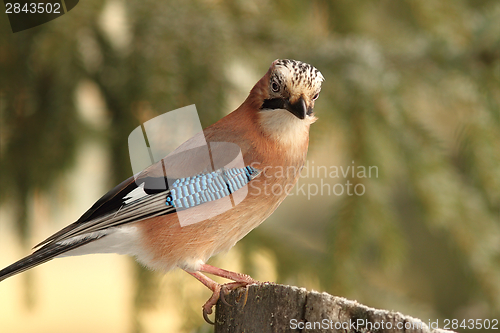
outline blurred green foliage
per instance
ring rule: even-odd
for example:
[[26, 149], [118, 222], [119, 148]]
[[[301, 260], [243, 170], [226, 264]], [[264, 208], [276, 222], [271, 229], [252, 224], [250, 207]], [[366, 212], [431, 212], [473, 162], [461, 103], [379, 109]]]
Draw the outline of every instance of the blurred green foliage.
[[[236, 62], [263, 74], [275, 58], [290, 58], [312, 63], [327, 79], [316, 107], [321, 118], [312, 134], [312, 147], [325, 132], [335, 132], [343, 138], [341, 145], [344, 162], [379, 166], [379, 178], [351, 180], [364, 183], [371, 189], [362, 197], [343, 197], [332, 202], [330, 219], [307, 221], [315, 241], [324, 245], [324, 251], [309, 250], [259, 227], [241, 242], [249, 271], [253, 251], [264, 248], [275, 255], [280, 281], [295, 282], [297, 274], [317, 277], [324, 290], [372, 305], [397, 309], [421, 309], [442, 318], [498, 318], [500, 314], [500, 29], [500, 4], [497, 0], [466, 1], [400, 0], [362, 1], [241, 1], [106, 1], [86, 0], [59, 20], [13, 35], [6, 21], [0, 23], [0, 134], [1, 200], [17, 203], [19, 238], [26, 240], [30, 226], [25, 212], [29, 194], [37, 190], [49, 190], [54, 181], [71, 166], [79, 142], [97, 134], [109, 148], [113, 178], [110, 187], [131, 174], [126, 141], [131, 130], [154, 115], [195, 103], [205, 127], [223, 116], [239, 78], [232, 77], [231, 64]], [[74, 100], [75, 88], [84, 79], [96, 83], [105, 101], [110, 123], [105, 130], [95, 130], [79, 119]], [[136, 311], [154, 302], [155, 278], [138, 266]], [[112, 5], [126, 9], [120, 38], [105, 32], [103, 14]], [[138, 333], [142, 327], [137, 316], [134, 326]]]

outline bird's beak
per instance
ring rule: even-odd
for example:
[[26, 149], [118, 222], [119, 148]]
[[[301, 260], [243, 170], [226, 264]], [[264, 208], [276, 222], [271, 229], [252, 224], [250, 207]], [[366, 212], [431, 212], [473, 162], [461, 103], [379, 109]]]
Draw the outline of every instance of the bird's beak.
[[305, 119], [305, 118], [308, 113], [309, 115], [307, 106], [305, 101], [302, 96], [299, 99], [293, 103], [287, 103], [285, 104], [285, 108], [298, 118], [301, 119]]

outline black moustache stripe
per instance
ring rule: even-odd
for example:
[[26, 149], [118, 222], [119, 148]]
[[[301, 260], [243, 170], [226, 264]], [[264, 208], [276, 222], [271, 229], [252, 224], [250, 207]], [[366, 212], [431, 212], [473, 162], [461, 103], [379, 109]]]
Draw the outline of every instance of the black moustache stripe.
[[281, 98], [275, 98], [271, 99], [265, 99], [260, 109], [285, 109], [285, 99]]

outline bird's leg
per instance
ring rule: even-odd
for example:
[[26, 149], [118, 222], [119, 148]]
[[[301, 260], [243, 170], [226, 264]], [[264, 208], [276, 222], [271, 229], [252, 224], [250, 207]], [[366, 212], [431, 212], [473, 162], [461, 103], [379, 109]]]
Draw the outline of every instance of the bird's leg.
[[259, 283], [259, 281], [255, 280], [248, 275], [240, 273], [228, 271], [223, 269], [212, 266], [207, 264], [203, 264], [198, 271], [202, 272], [207, 273], [228, 279], [241, 283], [242, 286], [250, 284]]
[[202, 283], [211, 290], [214, 291], [212, 295], [203, 306], [203, 316], [206, 322], [213, 325], [215, 324], [209, 319], [208, 315], [212, 313], [212, 308], [217, 302], [220, 296], [221, 286], [220, 284], [214, 281], [203, 274], [199, 272], [193, 272], [185, 271], [194, 277]]

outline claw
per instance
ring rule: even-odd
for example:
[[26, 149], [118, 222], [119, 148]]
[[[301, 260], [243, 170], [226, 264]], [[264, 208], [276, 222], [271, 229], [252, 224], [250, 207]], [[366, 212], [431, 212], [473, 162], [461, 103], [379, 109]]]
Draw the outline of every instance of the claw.
[[[231, 305], [226, 301], [224, 296], [225, 294], [226, 293], [222, 290], [221, 289], [220, 297], [221, 301], [226, 305], [230, 307], [232, 307], [232, 305]], [[222, 289], [224, 289], [223, 287]]]
[[211, 320], [209, 320], [211, 319], [207, 316], [212, 313], [212, 310], [211, 309], [207, 310], [208, 309], [203, 308], [203, 316], [204, 320], [209, 324], [214, 325], [216, 324]]
[[209, 319], [208, 315], [213, 313], [212, 312], [212, 308], [217, 302], [220, 296], [221, 290], [221, 285], [217, 284], [214, 288], [213, 294], [212, 295], [203, 306], [203, 316], [206, 322], [212, 325], [215, 325], [215, 323]]
[[[241, 308], [242, 310], [245, 307], [248, 297], [249, 292], [248, 285], [245, 285], [245, 291], [244, 300], [243, 304]], [[239, 304], [239, 301], [236, 301], [236, 304]]]

